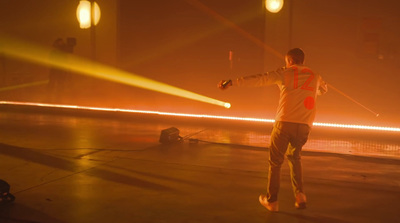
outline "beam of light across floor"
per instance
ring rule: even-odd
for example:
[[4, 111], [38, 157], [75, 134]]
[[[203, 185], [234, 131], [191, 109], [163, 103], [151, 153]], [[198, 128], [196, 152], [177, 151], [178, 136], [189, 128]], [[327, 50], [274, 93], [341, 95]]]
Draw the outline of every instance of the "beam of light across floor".
[[[32, 44], [13, 38], [0, 35], [0, 52], [8, 56], [28, 61], [47, 66], [51, 66], [70, 71], [97, 78], [124, 84], [149, 90], [172, 95], [189, 99], [220, 106], [227, 108], [231, 107], [230, 103], [221, 101], [186, 90], [163, 83], [121, 70], [108, 66], [83, 58], [71, 54], [58, 52], [58, 59], [52, 58], [49, 57], [49, 52], [52, 50]], [[59, 58], [65, 58], [62, 60]]]
[[[224, 116], [201, 114], [193, 114], [179, 113], [167, 112], [144, 110], [125, 109], [117, 108], [108, 108], [94, 107], [73, 105], [51, 104], [44, 103], [22, 102], [4, 101], [0, 101], [0, 105], [11, 105], [32, 106], [52, 108], [61, 108], [68, 109], [87, 110], [97, 111], [116, 112], [129, 113], [146, 114], [157, 115], [170, 116], [185, 117], [200, 118], [213, 119], [228, 120], [233, 120], [253, 122], [271, 123], [276, 122], [272, 119], [257, 118], [247, 117], [242, 117]], [[319, 127], [342, 128], [347, 129], [368, 130], [377, 131], [396, 132], [400, 132], [400, 128], [396, 127], [369, 126], [365, 125], [340, 124], [334, 123], [324, 123], [314, 122], [313, 125]]]

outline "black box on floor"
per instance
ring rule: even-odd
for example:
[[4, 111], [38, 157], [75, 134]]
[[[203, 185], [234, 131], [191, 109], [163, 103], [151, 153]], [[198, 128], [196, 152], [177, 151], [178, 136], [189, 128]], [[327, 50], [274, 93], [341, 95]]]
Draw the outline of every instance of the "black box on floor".
[[10, 192], [9, 194], [10, 189], [10, 185], [5, 181], [0, 179], [0, 206], [4, 205], [5, 204], [13, 202], [15, 199], [14, 194], [13, 196]]
[[177, 142], [181, 140], [181, 137], [179, 135], [180, 131], [176, 128], [174, 127], [170, 127], [172, 128], [165, 129], [161, 131], [161, 133], [160, 137], [159, 142], [165, 144], [170, 143]]

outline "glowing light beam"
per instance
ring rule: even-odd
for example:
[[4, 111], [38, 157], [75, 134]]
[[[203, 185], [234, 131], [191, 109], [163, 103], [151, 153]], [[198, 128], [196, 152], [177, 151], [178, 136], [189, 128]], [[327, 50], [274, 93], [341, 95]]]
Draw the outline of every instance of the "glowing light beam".
[[13, 57], [44, 65], [49, 65], [63, 69], [73, 71], [85, 75], [120, 83], [149, 90], [172, 95], [189, 99], [220, 106], [227, 108], [230, 108], [230, 104], [222, 101], [205, 96], [176, 87], [150, 79], [124, 71], [83, 58], [70, 54], [66, 54], [67, 61], [51, 60], [49, 56], [50, 49], [48, 49], [11, 38], [0, 35], [0, 53]]
[[[171, 116], [183, 117], [198, 118], [215, 119], [226, 120], [243, 121], [250, 122], [273, 123], [275, 122], [275, 120], [262, 118], [242, 117], [224, 116], [201, 114], [191, 114], [181, 113], [165, 112], [145, 110], [124, 109], [118, 108], [106, 108], [83, 106], [72, 105], [52, 104], [42, 103], [24, 102], [0, 101], [0, 105], [13, 105], [32, 106], [52, 108], [59, 108], [70, 109], [85, 110], [115, 112], [131, 113], [156, 115]], [[377, 131], [392, 132], [396, 132], [400, 133], [400, 128], [396, 127], [371, 126], [363, 125], [344, 124], [330, 123], [324, 123], [314, 122], [312, 125], [321, 127], [342, 128], [347, 129], [366, 130]]]

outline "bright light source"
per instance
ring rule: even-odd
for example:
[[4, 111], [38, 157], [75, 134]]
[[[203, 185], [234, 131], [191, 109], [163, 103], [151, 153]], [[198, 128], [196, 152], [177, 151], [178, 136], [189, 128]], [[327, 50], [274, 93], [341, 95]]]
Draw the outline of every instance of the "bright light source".
[[224, 107], [229, 109], [231, 106], [231, 104], [230, 103], [226, 103], [225, 102]]
[[284, 2], [284, 0], [265, 0], [265, 6], [268, 11], [272, 13], [277, 13], [282, 9]]
[[[85, 29], [90, 28], [92, 23], [91, 21], [92, 17], [91, 14], [92, 10], [92, 6], [90, 1], [85, 1], [81, 1], [80, 2], [77, 8], [76, 15], [78, 20], [80, 24], [80, 28]], [[97, 25], [100, 19], [101, 13], [100, 9], [97, 3], [95, 1], [94, 3], [94, 25]]]

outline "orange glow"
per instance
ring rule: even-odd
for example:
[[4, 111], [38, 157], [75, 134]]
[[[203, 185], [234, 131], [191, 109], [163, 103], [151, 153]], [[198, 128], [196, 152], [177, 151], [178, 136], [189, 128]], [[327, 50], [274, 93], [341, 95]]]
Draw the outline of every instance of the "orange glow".
[[[235, 30], [235, 31], [262, 48], [278, 58], [284, 59], [284, 55], [279, 52], [248, 32], [233, 22], [226, 18], [221, 15], [204, 4], [197, 0], [187, 0], [185, 1], [211, 16], [218, 21], [227, 26]], [[284, 1], [282, 0], [265, 0], [265, 6], [269, 11], [274, 13], [274, 11], [278, 12], [283, 7]], [[329, 88], [334, 90], [340, 94], [344, 96], [353, 102], [362, 107], [376, 116], [374, 117], [379, 117], [380, 115], [360, 103], [344, 93], [336, 88], [330, 84], [328, 84]], [[232, 55], [230, 50], [229, 58], [230, 60]]]
[[[35, 106], [42, 107], [71, 109], [100, 111], [115, 112], [131, 113], [144, 114], [159, 115], [170, 116], [185, 117], [200, 118], [213, 119], [228, 120], [243, 121], [252, 122], [273, 123], [276, 122], [272, 119], [245, 117], [222, 116], [202, 114], [191, 114], [181, 113], [165, 112], [145, 110], [124, 109], [116, 108], [105, 108], [84, 106], [72, 105], [50, 104], [44, 103], [22, 102], [0, 101], [0, 105], [12, 105]], [[367, 126], [365, 125], [340, 124], [336, 123], [324, 123], [314, 122], [313, 125], [316, 126], [321, 127], [342, 128], [347, 129], [370, 130], [378, 131], [395, 132], [400, 132], [400, 128], [396, 127]]]

